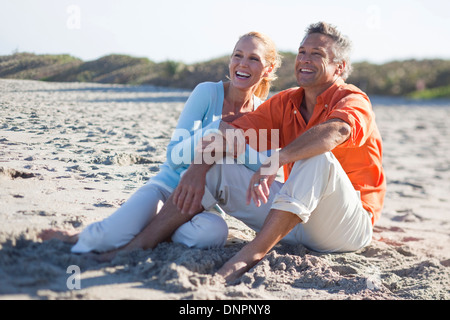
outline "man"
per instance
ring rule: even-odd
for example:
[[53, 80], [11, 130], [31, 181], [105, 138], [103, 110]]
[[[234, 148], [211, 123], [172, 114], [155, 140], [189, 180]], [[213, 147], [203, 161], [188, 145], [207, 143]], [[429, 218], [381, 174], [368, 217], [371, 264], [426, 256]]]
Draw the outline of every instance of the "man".
[[[372, 237], [372, 226], [381, 214], [385, 191], [385, 179], [382, 166], [382, 142], [368, 97], [357, 88], [344, 82], [351, 69], [348, 55], [351, 43], [336, 28], [325, 23], [318, 23], [310, 26], [300, 46], [295, 65], [295, 74], [300, 88], [289, 89], [274, 96], [254, 112], [237, 119], [230, 125], [223, 122], [221, 126], [222, 133], [235, 128], [246, 130], [279, 130], [279, 143], [281, 150], [270, 157], [268, 161], [255, 173], [240, 165], [232, 164], [215, 165], [207, 174], [207, 191], [201, 203], [206, 210], [217, 202], [229, 214], [241, 220], [258, 232], [256, 237], [220, 269], [219, 273], [228, 281], [236, 279], [263, 258], [268, 251], [281, 240], [293, 244], [302, 244], [316, 251], [337, 252], [357, 250], [369, 244]], [[284, 166], [285, 184], [274, 181], [279, 166]], [[177, 201], [178, 207], [184, 211], [192, 205], [189, 201]], [[184, 199], [193, 199], [189, 194]], [[250, 204], [252, 199], [255, 205]]]
[[[220, 128], [225, 138], [228, 130], [264, 130], [280, 133], [274, 143], [271, 133], [267, 138], [268, 142], [278, 144], [281, 149], [270, 156], [256, 173], [238, 164], [219, 164], [212, 167], [208, 164], [195, 163], [190, 166], [173, 195], [173, 203], [178, 207], [179, 211], [169, 202], [143, 232], [135, 238], [128, 248], [151, 248], [168, 237], [183, 223], [203, 209], [207, 210], [218, 204], [229, 214], [241, 220], [257, 232], [255, 239], [249, 243], [218, 271], [227, 281], [233, 281], [261, 260], [270, 249], [280, 241], [303, 245], [313, 250], [324, 252], [337, 252], [357, 250], [369, 244], [372, 237], [372, 226], [381, 214], [385, 191], [385, 179], [382, 167], [382, 144], [368, 97], [357, 88], [344, 82], [351, 70], [349, 58], [350, 42], [333, 26], [320, 22], [309, 27], [299, 49], [295, 66], [295, 74], [300, 88], [286, 90], [274, 96], [254, 111], [228, 124], [222, 121]], [[191, 188], [188, 182], [194, 179], [205, 179], [206, 189]], [[274, 180], [280, 166], [284, 167], [285, 184]]]

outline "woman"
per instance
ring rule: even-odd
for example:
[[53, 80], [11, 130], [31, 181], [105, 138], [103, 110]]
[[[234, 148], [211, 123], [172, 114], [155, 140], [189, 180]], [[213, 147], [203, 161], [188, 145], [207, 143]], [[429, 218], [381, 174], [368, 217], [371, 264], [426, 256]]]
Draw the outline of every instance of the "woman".
[[[160, 168], [160, 172], [141, 188], [113, 214], [104, 220], [91, 224], [78, 234], [70, 234], [64, 231], [48, 230], [41, 233], [41, 239], [46, 240], [55, 238], [75, 244], [71, 251], [76, 253], [99, 252], [107, 252], [127, 245], [157, 214], [162, 205], [167, 201], [179, 183], [181, 175], [189, 166], [195, 145], [206, 130], [216, 128], [221, 120], [232, 121], [246, 113], [255, 110], [267, 96], [272, 82], [275, 78], [275, 72], [281, 62], [274, 44], [271, 39], [261, 33], [251, 32], [240, 37], [233, 51], [229, 65], [229, 82], [207, 82], [199, 84], [192, 92], [180, 116], [178, 124], [171, 141], [167, 148], [167, 160]], [[227, 238], [228, 229], [224, 220], [213, 212], [203, 212], [181, 226], [173, 235], [171, 240], [192, 247], [202, 248], [223, 246]], [[198, 178], [197, 187], [204, 188], [204, 181]], [[192, 152], [182, 153], [190, 148]]]

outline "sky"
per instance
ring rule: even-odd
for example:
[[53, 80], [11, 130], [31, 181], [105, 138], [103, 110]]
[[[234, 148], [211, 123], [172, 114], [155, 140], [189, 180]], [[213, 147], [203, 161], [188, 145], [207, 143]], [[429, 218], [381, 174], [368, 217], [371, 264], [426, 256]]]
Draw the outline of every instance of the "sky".
[[125, 54], [137, 57], [145, 57], [156, 62], [171, 60], [187, 63], [200, 62], [230, 54], [239, 36], [250, 31], [264, 32], [273, 39], [280, 51], [296, 52], [308, 25], [320, 21], [325, 21], [335, 25], [353, 41], [352, 62], [368, 61], [374, 63], [383, 63], [394, 60], [436, 58], [450, 59], [450, 0], [323, 0], [319, 1], [287, 0], [66, 0], [0, 0], [0, 55], [8, 55], [17, 52], [30, 52], [38, 54], [69, 54], [85, 61], [90, 61], [109, 54]]

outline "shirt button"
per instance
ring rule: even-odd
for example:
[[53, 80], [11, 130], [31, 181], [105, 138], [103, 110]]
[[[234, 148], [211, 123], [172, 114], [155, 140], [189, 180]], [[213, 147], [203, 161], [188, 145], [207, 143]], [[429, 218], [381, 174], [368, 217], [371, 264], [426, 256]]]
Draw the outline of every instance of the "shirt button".
[[328, 108], [328, 105], [326, 103], [324, 107], [327, 108]]
[[298, 111], [294, 110], [294, 114], [298, 113], [296, 112]]

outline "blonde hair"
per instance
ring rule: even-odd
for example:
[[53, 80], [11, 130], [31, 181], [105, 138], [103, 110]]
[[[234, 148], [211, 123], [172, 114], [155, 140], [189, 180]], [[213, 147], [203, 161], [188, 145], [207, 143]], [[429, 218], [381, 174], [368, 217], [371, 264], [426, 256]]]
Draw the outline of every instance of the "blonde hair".
[[265, 49], [265, 54], [264, 58], [267, 64], [266, 66], [272, 66], [272, 70], [268, 77], [264, 77], [261, 81], [255, 92], [256, 96], [263, 100], [266, 99], [269, 93], [272, 81], [277, 80], [276, 71], [281, 65], [282, 60], [282, 56], [278, 52], [275, 44], [271, 38], [266, 35], [259, 32], [250, 32], [245, 34], [240, 37], [237, 43], [245, 38], [252, 37], [258, 39], [264, 45]]

